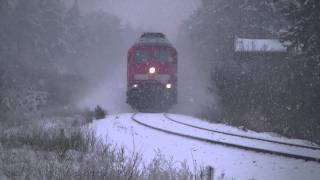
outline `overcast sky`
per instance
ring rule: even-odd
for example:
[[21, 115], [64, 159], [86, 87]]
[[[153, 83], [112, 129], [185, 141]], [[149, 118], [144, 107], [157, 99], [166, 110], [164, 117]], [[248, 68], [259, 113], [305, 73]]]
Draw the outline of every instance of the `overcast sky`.
[[[170, 38], [175, 38], [178, 28], [182, 21], [192, 14], [195, 9], [200, 5], [200, 0], [78, 0], [82, 10], [86, 12], [96, 10], [101, 10], [106, 11], [117, 16], [122, 19], [124, 25], [130, 24], [134, 27], [138, 27], [142, 28], [147, 31], [158, 31], [166, 33]], [[74, 0], [67, 0], [72, 1]]]

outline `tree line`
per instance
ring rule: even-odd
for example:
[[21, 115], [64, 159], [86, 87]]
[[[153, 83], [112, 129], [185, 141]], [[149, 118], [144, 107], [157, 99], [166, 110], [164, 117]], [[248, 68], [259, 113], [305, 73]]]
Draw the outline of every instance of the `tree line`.
[[81, 14], [76, 0], [72, 7], [67, 8], [62, 0], [0, 0], [0, 79], [0, 108], [2, 112], [23, 111], [28, 111], [34, 109], [29, 107], [24, 108], [24, 105], [28, 106], [32, 101], [37, 106], [68, 105], [80, 97], [85, 90], [93, 84], [99, 82], [119, 59], [120, 47], [124, 46], [122, 32], [129, 29], [121, 29], [121, 23], [119, 19], [111, 15], [104, 12], [94, 12], [87, 14]]
[[[223, 121], [238, 126], [243, 126], [262, 131], [271, 131], [295, 137], [306, 138], [319, 142], [320, 132], [320, 24], [320, 3], [316, 0], [265, 0], [261, 1], [249, 0], [202, 0], [202, 6], [188, 19], [183, 23], [179, 39], [180, 44], [189, 44], [187, 48], [191, 49], [196, 55], [196, 61], [211, 67], [211, 71], [207, 74], [211, 76], [210, 91], [219, 98], [218, 107], [210, 106], [201, 114], [209, 119]], [[236, 37], [256, 39], [279, 39], [288, 49], [286, 54], [272, 53], [251, 53], [243, 54], [234, 52], [234, 41]]]

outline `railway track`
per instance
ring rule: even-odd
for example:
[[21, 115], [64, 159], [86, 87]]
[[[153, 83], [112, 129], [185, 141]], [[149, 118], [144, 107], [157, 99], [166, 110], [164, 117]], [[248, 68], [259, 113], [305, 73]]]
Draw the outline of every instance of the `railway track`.
[[298, 147], [315, 150], [320, 150], [320, 148], [318, 147], [304, 145], [289, 143], [278, 141], [271, 140], [262, 138], [260, 138], [249, 136], [242, 135], [231, 133], [215, 130], [207, 128], [205, 128], [190, 124], [179, 121], [172, 118], [165, 113], [164, 112], [164, 117], [173, 122], [190, 127], [198, 129], [203, 130], [210, 132], [222, 134], [230, 136], [238, 137], [255, 140], [259, 140], [260, 141], [273, 143], [283, 145], [289, 146]]
[[[135, 122], [141, 125], [151, 129], [159, 131], [164, 133], [182, 137], [211, 144], [216, 144], [236, 148], [244, 150], [253, 151], [259, 153], [265, 153], [273, 155], [276, 155], [289, 158], [299, 159], [307, 161], [312, 161], [320, 163], [320, 157], [308, 156], [309, 155], [296, 154], [285, 152], [267, 149], [256, 147], [230, 142], [222, 141], [204, 137], [195, 136], [188, 134], [167, 129], [162, 127], [158, 127], [145, 122], [136, 117], [140, 113], [136, 113], [132, 115], [131, 119]], [[240, 135], [219, 131], [214, 130], [196, 126], [181, 122], [167, 116], [167, 114], [162, 114], [167, 120], [180, 125], [185, 126], [203, 131], [218, 133], [222, 134], [226, 136], [231, 136], [240, 138], [249, 139], [253, 141], [260, 141], [264, 142], [277, 144], [283, 146], [288, 146], [292, 147], [303, 148], [313, 150], [318, 150], [320, 148], [301, 145], [275, 141], [247, 136]]]

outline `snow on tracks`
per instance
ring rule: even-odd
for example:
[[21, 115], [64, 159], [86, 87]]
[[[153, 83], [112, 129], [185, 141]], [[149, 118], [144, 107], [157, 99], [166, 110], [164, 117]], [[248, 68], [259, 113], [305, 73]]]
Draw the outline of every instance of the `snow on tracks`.
[[[166, 133], [152, 129], [137, 123], [131, 119], [133, 114], [131, 113], [123, 113], [125, 114], [108, 115], [106, 119], [96, 120], [89, 126], [95, 130], [97, 137], [107, 138], [107, 143], [112, 143], [119, 147], [124, 147], [128, 153], [137, 152], [142, 155], [142, 159], [143, 163], [150, 163], [159, 153], [170, 160], [176, 165], [185, 161], [189, 167], [201, 167], [209, 165], [215, 168], [215, 179], [224, 173], [226, 179], [237, 179], [241, 180], [254, 179], [268, 179], [281, 180], [285, 179], [296, 180], [305, 179], [318, 180], [320, 176], [320, 164], [313, 161], [305, 161], [300, 159], [290, 158], [263, 153], [258, 153], [231, 147], [194, 140]], [[263, 133], [253, 132], [249, 130], [246, 132], [240, 129], [221, 124], [214, 124], [189, 116], [174, 114], [167, 114], [173, 118], [188, 123], [212, 129], [221, 130], [227, 132], [251, 136], [276, 140], [281, 140], [285, 142], [295, 143], [308, 145], [312, 144], [302, 140], [294, 140]], [[160, 113], [155, 113], [151, 114], [137, 114], [136, 117], [151, 125], [157, 125], [157, 127], [170, 126], [174, 126], [175, 123], [170, 124], [166, 118]], [[191, 135], [198, 131], [192, 129]], [[181, 125], [176, 128], [182, 128]], [[164, 129], [170, 130], [169, 127]]]
[[318, 147], [314, 147], [277, 141], [273, 140], [258, 138], [230, 133], [205, 128], [194, 125], [187, 124], [169, 117], [169, 116], [163, 113], [163, 118], [150, 121], [149, 117], [147, 122], [144, 116], [148, 116], [148, 114], [134, 114], [132, 118], [135, 122], [146, 127], [166, 133], [182, 137], [204, 142], [228, 146], [245, 150], [253, 151], [261, 153], [268, 153], [273, 155], [277, 155], [286, 157], [300, 159], [308, 161], [314, 161], [320, 163], [320, 151]]

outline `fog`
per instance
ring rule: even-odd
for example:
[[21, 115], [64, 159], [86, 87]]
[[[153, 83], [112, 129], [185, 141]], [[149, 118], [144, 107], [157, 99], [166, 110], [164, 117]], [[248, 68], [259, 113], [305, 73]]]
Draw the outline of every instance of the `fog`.
[[126, 94], [126, 54], [129, 46], [133, 44], [135, 39], [143, 32], [151, 31], [156, 32], [163, 32], [178, 50], [178, 104], [171, 109], [171, 112], [190, 114], [195, 114], [201, 112], [201, 108], [206, 105], [213, 103], [214, 99], [207, 91], [208, 87], [209, 74], [209, 70], [205, 64], [198, 61], [195, 54], [191, 51], [186, 50], [185, 46], [177, 42], [177, 37], [181, 28], [181, 24], [201, 5], [201, 1], [187, 0], [164, 0], [160, 1], [152, 0], [104, 0], [97, 0], [90, 2], [83, 0], [78, 1], [82, 13], [87, 14], [96, 11], [103, 11], [111, 14], [121, 19], [122, 27], [131, 26], [136, 32], [131, 34], [137, 37], [130, 37], [130, 41], [126, 40], [126, 45], [119, 50], [120, 54], [115, 57], [118, 60], [109, 60], [112, 64], [112, 71], [106, 71], [104, 78], [104, 82], [90, 91], [87, 97], [80, 101], [81, 106], [88, 106], [91, 108], [98, 104], [102, 105], [105, 108], [111, 113], [127, 112], [132, 111], [130, 107], [125, 104]]
[[[315, 5], [308, 7], [300, 6], [310, 16], [308, 20], [294, 13], [299, 11], [291, 10], [290, 1], [283, 2], [265, 1], [215, 1], [205, 0], [201, 1], [185, 0], [103, 0], [90, 1], [78, 0], [82, 13], [87, 14], [98, 11], [103, 11], [118, 17], [122, 28], [130, 27], [124, 38], [125, 44], [120, 47], [118, 56], [105, 58], [109, 63], [102, 81], [91, 90], [81, 103], [82, 105], [92, 107], [99, 103], [111, 113], [132, 112], [131, 108], [125, 104], [126, 94], [126, 54], [128, 49], [143, 31], [154, 31], [163, 32], [178, 50], [178, 104], [173, 107], [170, 112], [182, 114], [201, 114], [215, 121], [225, 121], [236, 126], [243, 125], [261, 131], [275, 131], [279, 133], [301, 135], [305, 137], [309, 136], [304, 129], [311, 129], [313, 136], [319, 132], [316, 126], [305, 127], [307, 121], [314, 125], [316, 117], [310, 114], [317, 114], [318, 101], [313, 100], [319, 96], [317, 83], [319, 70], [314, 68], [318, 62], [319, 56], [316, 52], [318, 42], [317, 38], [305, 39], [307, 37], [318, 37], [318, 31], [308, 26], [311, 22], [317, 24], [318, 20], [311, 12], [318, 12]], [[266, 52], [257, 53], [248, 51], [240, 52], [234, 52], [234, 37], [246, 39], [276, 39], [294, 42], [289, 48], [296, 49], [302, 48], [300, 42], [307, 42], [311, 39], [310, 48], [301, 49], [305, 54], [299, 58], [295, 56], [301, 52], [282, 53]], [[303, 22], [309, 20], [305, 24], [295, 24], [291, 19], [299, 19]], [[210, 88], [215, 92], [208, 92], [208, 86], [215, 86]], [[201, 2], [207, 3], [203, 8]], [[292, 133], [286, 129], [290, 126]], [[283, 6], [288, 7], [284, 12]], [[306, 32], [310, 36], [305, 36]], [[289, 28], [290, 26], [298, 28]]]
[[[155, 126], [175, 132], [197, 132], [189, 127], [170, 122], [154, 114], [147, 118], [145, 113], [133, 123], [128, 115], [136, 111], [127, 104], [127, 52], [143, 32], [162, 32], [178, 51], [177, 74], [178, 102], [169, 109], [169, 114], [180, 114], [173, 119], [226, 132], [235, 132], [259, 138], [263, 137], [312, 146], [320, 145], [320, 23], [319, 19], [320, 5], [317, 0], [292, 1], [288, 0], [264, 0], [260, 1], [248, 0], [0, 0], [0, 157], [9, 157], [0, 159], [0, 179], [14, 179], [25, 177], [32, 179], [44, 177], [69, 177], [73, 179], [85, 179], [92, 176], [105, 176], [125, 178], [127, 174], [119, 171], [120, 166], [130, 171], [133, 179], [163, 176], [177, 177], [181, 175], [204, 174], [196, 169], [192, 173], [182, 164], [181, 170], [173, 164], [175, 171], [171, 168], [158, 171], [158, 167], [166, 166], [166, 152], [156, 152], [156, 161], [142, 172], [131, 166], [133, 161], [124, 157], [131, 154], [123, 153], [123, 149], [116, 146], [101, 146], [100, 138], [93, 136], [112, 129], [134, 139], [123, 139], [134, 146], [143, 141], [136, 141], [135, 137], [148, 137], [144, 140], [155, 140], [148, 135], [152, 131], [135, 133], [131, 130], [146, 130], [137, 123], [137, 128], [133, 125], [145, 118]], [[301, 159], [320, 160], [315, 154], [310, 155], [300, 146], [293, 154], [279, 153], [287, 157], [286, 162], [300, 161], [293, 170], [302, 177], [306, 173], [316, 180], [320, 172], [314, 170], [319, 166], [312, 162], [307, 164]], [[144, 95], [140, 102], [136, 100], [135, 89], [130, 89], [130, 104], [141, 110], [157, 112], [167, 110], [163, 105], [167, 99], [161, 97]], [[226, 155], [222, 165], [212, 164], [216, 177], [229, 178], [238, 177], [227, 164], [236, 164]], [[154, 78], [165, 83], [170, 76], [157, 74], [158, 69], [150, 67], [154, 62], [144, 64], [147, 72], [135, 73], [134, 79], [144, 80]], [[275, 152], [274, 156], [255, 152], [254, 159], [260, 154], [266, 162], [270, 160], [283, 167], [283, 157], [276, 157], [278, 151], [285, 146], [278, 143], [280, 149], [266, 142], [264, 151]], [[233, 152], [242, 153], [243, 148], [251, 148], [251, 143], [247, 140], [224, 137], [217, 137], [221, 142], [234, 143], [242, 146], [239, 151], [232, 147]], [[152, 50], [154, 59], [159, 63], [173, 61], [168, 52]], [[135, 62], [150, 60], [150, 50], [148, 53], [134, 50]], [[249, 171], [245, 174], [251, 178], [257, 179], [267, 171], [260, 172], [246, 167]], [[292, 179], [291, 167], [281, 169], [282, 175], [274, 178]], [[246, 156], [243, 160], [261, 169], [259, 162]], [[123, 144], [118, 134], [110, 142]], [[175, 90], [175, 84], [164, 84], [168, 90]], [[205, 154], [192, 147], [191, 152], [197, 151], [201, 157], [206, 159]], [[199, 129], [198, 137], [209, 138], [204, 134]], [[170, 67], [159, 67], [170, 74]], [[145, 88], [139, 84], [128, 88]], [[201, 123], [200, 119], [205, 120], [213, 124]], [[172, 99], [175, 103], [176, 94], [172, 93]], [[179, 147], [174, 144], [173, 149], [179, 151]], [[300, 156], [301, 160], [288, 158]], [[277, 166], [270, 166], [271, 173]], [[199, 117], [189, 119], [188, 115]], [[94, 128], [86, 130], [87, 125]], [[95, 125], [102, 127], [95, 130]], [[109, 158], [120, 160], [114, 162]], [[100, 167], [99, 162], [105, 165]]]
[[[182, 21], [189, 17], [200, 5], [200, 0], [163, 0], [159, 1], [155, 0], [89, 0], [77, 0], [81, 8], [82, 12], [87, 13], [94, 11], [104, 11], [114, 15], [121, 18], [123, 25], [129, 24], [136, 28], [142, 29], [146, 31], [159, 31], [165, 33], [171, 40], [175, 39], [178, 32], [179, 27]], [[73, 0], [67, 0], [69, 4], [73, 2]]]
[[178, 29], [182, 21], [192, 14], [192, 13], [199, 5], [199, 0], [163, 0], [159, 1], [155, 0], [110, 0], [110, 1], [107, 7], [107, 11], [120, 17], [123, 19], [123, 23], [128, 23], [133, 25], [134, 27], [141, 28], [147, 31], [159, 31], [165, 33], [169, 39], [174, 40], [178, 32]]

